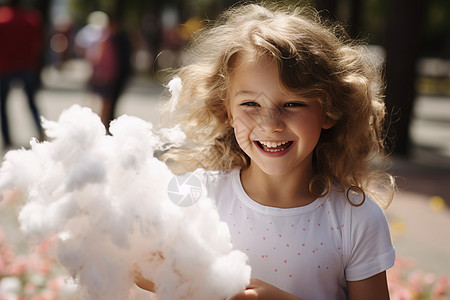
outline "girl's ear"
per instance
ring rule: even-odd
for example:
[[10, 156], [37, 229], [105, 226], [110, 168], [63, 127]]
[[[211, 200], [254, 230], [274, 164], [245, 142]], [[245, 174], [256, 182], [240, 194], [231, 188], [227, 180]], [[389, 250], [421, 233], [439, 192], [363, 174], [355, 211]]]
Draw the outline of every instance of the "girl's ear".
[[338, 121], [333, 120], [330, 118], [326, 116], [325, 115], [325, 119], [324, 122], [322, 126], [322, 129], [329, 129], [333, 127], [337, 122]]

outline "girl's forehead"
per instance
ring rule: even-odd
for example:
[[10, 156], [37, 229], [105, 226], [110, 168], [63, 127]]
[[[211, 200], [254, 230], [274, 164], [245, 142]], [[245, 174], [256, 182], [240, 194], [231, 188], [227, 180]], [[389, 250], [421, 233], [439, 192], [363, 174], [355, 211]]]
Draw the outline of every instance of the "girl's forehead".
[[278, 61], [274, 58], [268, 55], [252, 56], [245, 55], [247, 56], [240, 56], [235, 60], [233, 65], [230, 69], [230, 81], [231, 85], [239, 84], [241, 80], [245, 78], [247, 82], [254, 82], [258, 83], [258, 80], [263, 79], [270, 79], [271, 82], [277, 82], [280, 86], [281, 89], [286, 89], [286, 86], [283, 82], [280, 70]]
[[232, 66], [230, 69], [230, 83], [233, 85], [238, 80], [242, 80], [243, 76], [252, 81], [252, 77], [259, 77], [262, 73], [267, 76], [271, 76], [273, 80], [275, 77], [277, 81], [281, 81], [278, 65], [274, 59], [268, 56], [259, 56], [243, 55], [237, 57], [234, 61]]
[[318, 101], [319, 97], [318, 96], [306, 95], [301, 86], [295, 87], [288, 86], [286, 82], [284, 82], [280, 72], [280, 67], [277, 59], [269, 55], [252, 56], [247, 54], [248, 55], [239, 55], [235, 60], [230, 72], [228, 90], [231, 96], [239, 95], [245, 92], [254, 92], [258, 93], [269, 90], [273, 91], [277, 91], [278, 95], [283, 95], [288, 98], [301, 98], [305, 100]]
[[231, 69], [230, 76], [230, 80], [231, 84], [239, 84], [243, 80], [246, 82], [258, 82], [258, 79], [264, 78], [264, 79], [268, 78], [279, 81], [280, 79], [280, 74], [276, 63], [273, 59], [267, 58], [257, 58], [253, 57], [246, 59], [246, 57], [241, 57], [236, 60], [233, 67]]
[[231, 65], [232, 69], [238, 69], [242, 67], [254, 65], [254, 64], [261, 65], [272, 65], [277, 66], [276, 59], [268, 54], [263, 54], [259, 53], [255, 50], [251, 51], [248, 51], [240, 53], [236, 53]]

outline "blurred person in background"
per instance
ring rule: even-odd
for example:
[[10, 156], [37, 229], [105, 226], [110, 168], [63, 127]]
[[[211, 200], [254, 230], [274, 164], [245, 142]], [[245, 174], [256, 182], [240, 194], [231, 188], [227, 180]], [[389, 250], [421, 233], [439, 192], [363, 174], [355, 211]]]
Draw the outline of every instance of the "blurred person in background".
[[122, 19], [122, 13], [118, 9], [119, 13], [114, 14], [109, 21], [105, 13], [95, 12], [91, 15], [90, 20], [88, 25], [81, 29], [76, 38], [77, 46], [83, 49], [85, 57], [92, 66], [92, 74], [89, 83], [89, 87], [93, 93], [97, 94], [101, 98], [102, 104], [100, 115], [102, 122], [108, 131], [110, 121], [115, 118], [117, 103], [131, 75], [132, 71], [130, 59], [132, 50], [131, 43], [127, 33], [123, 28]]
[[28, 104], [32, 114], [34, 122], [38, 131], [39, 137], [42, 140], [44, 136], [40, 121], [40, 114], [35, 102], [35, 95], [39, 82], [39, 64], [43, 46], [43, 23], [42, 18], [39, 12], [30, 10], [23, 9], [19, 0], [9, 0], [6, 6], [0, 7], [0, 110], [1, 126], [4, 148], [7, 149], [13, 146], [10, 135], [6, 102], [12, 82], [21, 81], [28, 100]]
[[116, 111], [117, 103], [125, 88], [131, 76], [132, 72], [131, 62], [132, 48], [131, 42], [127, 31], [124, 29], [122, 15], [123, 9], [114, 15], [109, 26], [111, 42], [116, 53], [117, 72], [112, 88], [112, 96], [108, 103], [103, 102], [102, 118], [105, 122], [109, 122], [116, 117]]
[[47, 54], [47, 59], [50, 65], [54, 66], [56, 69], [61, 70], [64, 68], [65, 63], [75, 56], [73, 44], [76, 31], [72, 17], [69, 14], [63, 13], [57, 15], [52, 21], [53, 23], [49, 31], [49, 48]]

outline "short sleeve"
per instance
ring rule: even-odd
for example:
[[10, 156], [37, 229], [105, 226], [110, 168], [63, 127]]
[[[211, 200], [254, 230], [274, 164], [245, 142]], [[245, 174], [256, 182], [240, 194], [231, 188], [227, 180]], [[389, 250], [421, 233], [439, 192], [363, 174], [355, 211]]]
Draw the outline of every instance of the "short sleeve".
[[346, 230], [344, 236], [345, 253], [346, 255], [345, 276], [347, 281], [356, 281], [366, 279], [388, 269], [394, 265], [395, 257], [395, 251], [392, 243], [388, 224], [383, 210], [375, 203], [368, 198], [363, 205], [359, 207], [349, 206], [346, 212], [346, 223], [350, 225]]

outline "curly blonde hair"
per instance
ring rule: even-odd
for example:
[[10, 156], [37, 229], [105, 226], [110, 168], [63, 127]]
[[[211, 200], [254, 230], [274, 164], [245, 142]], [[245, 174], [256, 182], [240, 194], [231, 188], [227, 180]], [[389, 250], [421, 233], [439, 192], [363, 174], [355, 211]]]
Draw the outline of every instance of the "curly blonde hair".
[[[288, 89], [304, 96], [318, 98], [326, 115], [337, 123], [330, 129], [324, 130], [316, 147], [313, 160], [315, 175], [310, 185], [318, 183], [328, 192], [324, 187], [339, 186], [345, 189], [355, 186], [367, 192], [383, 207], [388, 207], [395, 187], [392, 177], [381, 166], [381, 158], [385, 157], [383, 134], [382, 130], [385, 111], [381, 73], [374, 62], [368, 58], [366, 47], [350, 40], [341, 26], [324, 22], [315, 10], [309, 7], [299, 7], [293, 8], [248, 4], [231, 8], [223, 13], [216, 21], [208, 24], [194, 36], [188, 54], [192, 62], [177, 71], [174, 75], [180, 78], [183, 84], [175, 110], [171, 115], [171, 120], [181, 125], [191, 143], [180, 149], [174, 149], [164, 156], [167, 161], [177, 161], [183, 172], [200, 168], [212, 170], [225, 170], [248, 167], [251, 161], [238, 145], [232, 128], [228, 122], [226, 107], [230, 76], [238, 58], [248, 54], [258, 57], [271, 57], [277, 61], [281, 83]], [[389, 191], [391, 196], [381, 197], [380, 190]]]

